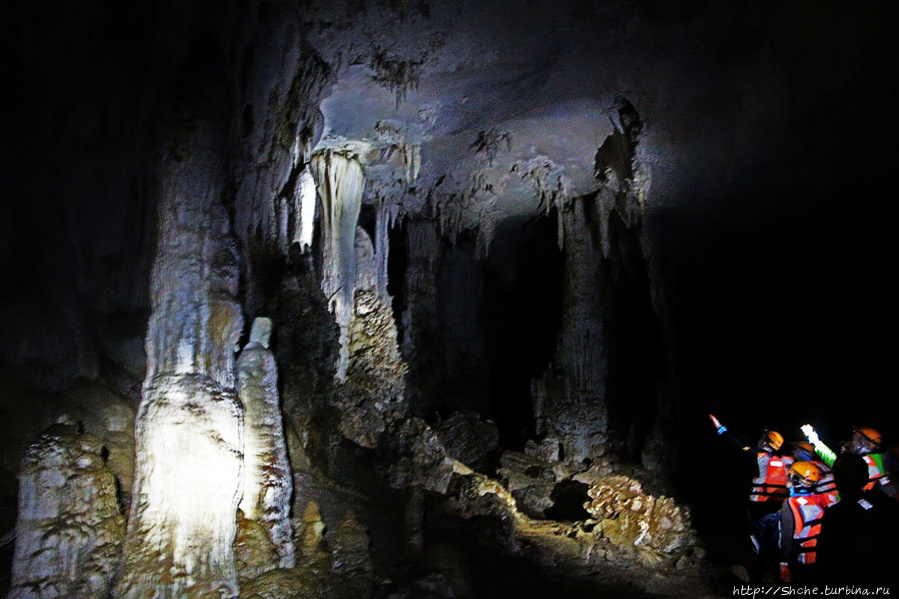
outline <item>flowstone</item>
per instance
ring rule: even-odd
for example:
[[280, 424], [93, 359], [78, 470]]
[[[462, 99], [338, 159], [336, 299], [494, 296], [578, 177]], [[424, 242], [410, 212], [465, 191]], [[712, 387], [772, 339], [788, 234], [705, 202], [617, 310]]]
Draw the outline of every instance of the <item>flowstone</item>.
[[10, 599], [102, 599], [107, 596], [118, 564], [125, 530], [124, 518], [119, 511], [115, 477], [105, 464], [102, 456], [103, 448], [99, 440], [91, 434], [80, 434], [77, 427], [58, 424], [51, 427], [27, 450], [20, 471], [19, 507]]

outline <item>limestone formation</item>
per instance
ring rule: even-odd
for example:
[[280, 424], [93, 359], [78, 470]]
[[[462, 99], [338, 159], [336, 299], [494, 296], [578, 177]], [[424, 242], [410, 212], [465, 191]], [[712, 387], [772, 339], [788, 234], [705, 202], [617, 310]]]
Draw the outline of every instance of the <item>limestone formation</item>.
[[299, 216], [295, 219], [296, 224], [292, 241], [298, 244], [303, 252], [311, 249], [314, 233], [314, 219], [316, 211], [316, 197], [317, 193], [315, 181], [308, 166], [306, 166], [299, 176], [295, 193], [295, 204], [294, 213]]
[[398, 489], [410, 487], [445, 493], [454, 472], [454, 462], [447, 454], [437, 435], [423, 420], [416, 418], [407, 418], [393, 423], [386, 433], [384, 446], [391, 458], [391, 462], [388, 466], [388, 475], [391, 486]]
[[[727, 408], [748, 437], [773, 405], [788, 423], [805, 407], [791, 398], [799, 388], [820, 400], [821, 430], [835, 429], [860, 407], [844, 400], [862, 391], [872, 414], [889, 408], [896, 318], [888, 283], [899, 243], [891, 216], [894, 157], [877, 150], [896, 137], [897, 3], [731, 2], [636, 0], [192, 0], [185, 2], [18, 2], [0, 23], [5, 54], [0, 216], [0, 419], [8, 428], [0, 438], [0, 571], [15, 547], [15, 576], [0, 572], [0, 596], [181, 599], [503, 596], [597, 596], [712, 596], [686, 583], [692, 574], [720, 587], [726, 578], [696, 570], [687, 510], [661, 494], [677, 491], [707, 523], [728, 515], [728, 498], [681, 487], [703, 475], [716, 440], [702, 414]], [[54, 428], [22, 456], [41, 430], [64, 410], [100, 439]], [[258, 319], [238, 360], [245, 316], [268, 315], [279, 325], [275, 366], [265, 319]], [[706, 526], [712, 547], [731, 549], [723, 531]], [[518, 574], [558, 591], [514, 586]], [[19, 536], [8, 534], [19, 499]]]
[[399, 350], [396, 325], [391, 308], [377, 292], [377, 274], [371, 242], [366, 232], [360, 228], [356, 232], [356, 259], [357, 271], [353, 318], [349, 326], [349, 360], [345, 382], [338, 387], [337, 403], [341, 413], [340, 429], [344, 436], [363, 447], [374, 448], [389, 423], [405, 415], [404, 391], [407, 366]]
[[[407, 221], [405, 242], [408, 247], [409, 261], [405, 275], [406, 279], [406, 308], [402, 314], [399, 327], [403, 332], [402, 351], [408, 362], [424, 366], [423, 371], [431, 371], [430, 367], [441, 363], [431, 342], [439, 333], [438, 275], [437, 270], [439, 255], [436, 250], [442, 242], [437, 226], [432, 220], [423, 218], [411, 218]], [[422, 410], [426, 408], [429, 399], [426, 393], [416, 392], [416, 388], [426, 388], [432, 382], [428, 380], [415, 381], [413, 377], [411, 386], [410, 408]]]
[[520, 452], [504, 451], [500, 459], [500, 467], [497, 473], [500, 480], [511, 493], [522, 512], [533, 518], [544, 518], [546, 510], [553, 506], [551, 494], [556, 482], [550, 464]]
[[306, 506], [298, 532], [299, 550], [306, 561], [313, 563], [320, 561], [327, 556], [327, 552], [322, 548], [322, 544], [325, 528], [318, 504], [311, 500]]
[[355, 576], [366, 576], [371, 574], [372, 568], [370, 546], [370, 537], [367, 530], [358, 520], [353, 512], [349, 511], [345, 515], [337, 527], [329, 537], [332, 556], [332, 568], [335, 572]]
[[244, 482], [240, 507], [246, 519], [259, 522], [269, 535], [280, 556], [278, 566], [287, 568], [294, 565], [294, 549], [289, 511], [292, 488], [292, 479], [282, 421], [278, 389], [277, 365], [269, 344], [272, 324], [269, 318], [256, 318], [253, 323], [249, 341], [236, 361], [238, 394], [244, 409]]
[[563, 458], [570, 462], [579, 462], [595, 454], [607, 442], [608, 414], [606, 402], [607, 353], [603, 322], [604, 306], [603, 302], [604, 280], [601, 265], [603, 255], [592, 205], [585, 201], [573, 201], [561, 210], [559, 225], [563, 234], [563, 251], [566, 256], [561, 326], [551, 368], [532, 385], [538, 433], [556, 438], [561, 442]]
[[261, 523], [244, 517], [242, 512], [238, 510], [237, 517], [238, 528], [234, 544], [235, 565], [240, 579], [251, 579], [277, 568], [282, 559], [278, 547], [272, 542], [269, 530]]
[[226, 181], [225, 133], [222, 99], [227, 96], [219, 80], [195, 82], [204, 91], [197, 94], [195, 112], [174, 125], [159, 166], [158, 245], [152, 273], [152, 310], [146, 340], [148, 367], [134, 435], [137, 449], [133, 497], [122, 571], [115, 593], [121, 599], [195, 597], [233, 597], [239, 594], [233, 547], [236, 531], [236, 513], [242, 490], [243, 446], [243, 410], [236, 392], [234, 354], [244, 321], [236, 298], [238, 290], [238, 259], [227, 212], [222, 202]]
[[666, 497], [656, 497], [645, 494], [639, 482], [626, 476], [609, 476], [595, 481], [588, 490], [589, 500], [584, 506], [591, 515], [600, 522], [602, 535], [617, 545], [638, 547], [644, 546], [663, 553], [669, 553], [692, 542], [692, 533], [689, 527], [689, 517], [685, 509], [676, 505], [673, 499]]
[[349, 362], [349, 329], [353, 315], [356, 272], [355, 257], [355, 234], [365, 183], [362, 166], [357, 156], [330, 150], [314, 154], [311, 164], [312, 172], [315, 178], [322, 204], [323, 268], [322, 287], [340, 330], [340, 353], [336, 376], [339, 382], [345, 378]]
[[79, 433], [76, 426], [57, 424], [48, 429], [27, 451], [20, 470], [19, 507], [10, 599], [104, 599], [108, 595], [119, 561], [126, 523], [119, 510], [115, 477], [103, 462], [101, 442], [92, 435]]

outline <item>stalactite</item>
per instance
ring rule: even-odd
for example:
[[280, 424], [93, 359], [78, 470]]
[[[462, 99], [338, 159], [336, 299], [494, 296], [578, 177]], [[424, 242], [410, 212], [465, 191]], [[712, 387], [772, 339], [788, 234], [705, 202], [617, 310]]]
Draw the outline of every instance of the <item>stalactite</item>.
[[401, 147], [406, 184], [411, 185], [417, 180], [420, 168], [421, 160], [421, 146], [418, 144], [402, 143]]
[[233, 597], [239, 593], [232, 545], [236, 534], [235, 516], [241, 491], [243, 451], [243, 411], [236, 393], [234, 354], [244, 320], [236, 298], [238, 290], [238, 261], [227, 211], [221, 202], [226, 183], [224, 119], [215, 112], [179, 123], [159, 168], [159, 241], [151, 278], [152, 308], [146, 343], [148, 366], [135, 432], [137, 450], [133, 496], [123, 567], [115, 596], [120, 598]]
[[283, 255], [287, 255], [289, 251], [289, 247], [294, 237], [290, 233], [290, 229], [291, 207], [289, 202], [285, 199], [278, 198], [277, 202], [278, 222], [278, 235], [279, 247]]
[[322, 203], [323, 237], [323, 264], [322, 287], [340, 330], [340, 350], [336, 378], [340, 381], [345, 379], [349, 356], [349, 327], [353, 314], [353, 296], [355, 288], [355, 233], [365, 184], [362, 166], [356, 156], [348, 156], [332, 150], [328, 150], [314, 154], [311, 165], [317, 183]]
[[378, 197], [375, 237], [375, 259], [377, 274], [377, 288], [378, 294], [386, 303], [391, 300], [387, 290], [388, 276], [389, 246], [389, 231], [395, 221], [396, 207], [388, 198]]
[[295, 561], [289, 510], [292, 491], [292, 479], [282, 421], [278, 389], [278, 376], [275, 358], [269, 347], [271, 320], [267, 318], [255, 318], [249, 340], [236, 362], [239, 396], [245, 411], [244, 486], [240, 507], [246, 519], [261, 522], [280, 554], [280, 567], [293, 567]]
[[295, 199], [294, 213], [296, 217], [293, 242], [299, 244], [301, 251], [305, 252], [312, 246], [314, 234], [314, 223], [317, 191], [315, 181], [308, 164], [298, 178]]

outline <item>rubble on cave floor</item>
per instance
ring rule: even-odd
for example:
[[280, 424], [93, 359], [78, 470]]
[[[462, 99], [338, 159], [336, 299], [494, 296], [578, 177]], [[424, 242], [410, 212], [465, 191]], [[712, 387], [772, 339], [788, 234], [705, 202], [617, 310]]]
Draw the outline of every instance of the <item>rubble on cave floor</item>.
[[[302, 558], [296, 569], [271, 572], [241, 584], [242, 597], [365, 597], [399, 599], [487, 597], [500, 592], [509, 597], [543, 597], [558, 591], [567, 597], [595, 596], [602, 591], [617, 597], [717, 597], [703, 550], [690, 526], [689, 512], [670, 498], [648, 495], [637, 479], [622, 473], [611, 460], [576, 466], [557, 459], [557, 454], [529, 447], [529, 453], [508, 452], [496, 478], [476, 471], [441, 452], [431, 455], [436, 443], [426, 425], [398, 427], [399, 445], [416, 447], [403, 466], [408, 477], [392, 480], [407, 491], [412, 486], [425, 489], [425, 506], [419, 510], [422, 536], [409, 563], [387, 574], [372, 563], [383, 565], [383, 557], [370, 554], [376, 544], [351, 513], [339, 522], [331, 500], [320, 513], [318, 504], [309, 503], [296, 530], [305, 540], [297, 544]], [[582, 520], [552, 519], [523, 511], [514, 490], [521, 489], [528, 478], [540, 481], [537, 486], [545, 491], [549, 514], [558, 498], [552, 488], [574, 484], [577, 489], [567, 501], [583, 492]], [[349, 498], [346, 506], [372, 504]], [[361, 567], [347, 569], [348, 556]], [[302, 580], [316, 579], [303, 587]]]
[[[518, 464], [526, 467], [524, 472], [510, 473], [511, 460], [505, 460], [505, 485], [479, 473], [459, 475], [453, 480], [442, 508], [447, 516], [478, 524], [475, 534], [481, 544], [498, 549], [498, 553], [515, 558], [521, 566], [539, 569], [548, 577], [547, 588], [569, 584], [589, 590], [616, 589], [616, 596], [654, 596], [681, 597], [716, 596], [708, 581], [709, 575], [703, 560], [705, 554], [690, 526], [688, 511], [669, 498], [647, 495], [636, 479], [623, 475], [596, 475], [612, 468], [609, 464], [570, 474], [563, 464], [543, 464], [543, 470], [537, 470], [535, 461], [520, 460]], [[520, 510], [514, 493], [509, 490], [528, 473], [538, 482], [534, 488], [546, 490], [546, 504], [552, 505], [552, 486], [570, 482], [572, 478], [593, 479], [587, 487], [584, 508], [589, 516], [583, 520], [563, 521], [532, 517]], [[554, 480], [548, 474], [555, 471], [564, 477]], [[467, 534], [466, 525], [460, 523], [460, 534]]]

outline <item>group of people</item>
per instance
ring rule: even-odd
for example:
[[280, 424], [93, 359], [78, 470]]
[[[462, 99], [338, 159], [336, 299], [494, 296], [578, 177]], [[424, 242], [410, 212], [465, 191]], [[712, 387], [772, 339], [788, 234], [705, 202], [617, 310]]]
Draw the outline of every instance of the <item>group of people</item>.
[[881, 450], [881, 433], [870, 427], [855, 428], [849, 441], [844, 444], [839, 455], [823, 443], [810, 424], [800, 427], [807, 440], [793, 443], [787, 456], [780, 454], [785, 438], [778, 432], [766, 429], [754, 448], [740, 442], [714, 415], [709, 415], [716, 432], [757, 468], [748, 497], [752, 558], [748, 566], [750, 581], [761, 583], [768, 579], [767, 574], [783, 583], [802, 585], [815, 584], [888, 586], [898, 580], [892, 555], [899, 540], [899, 489], [890, 479], [890, 465]]

